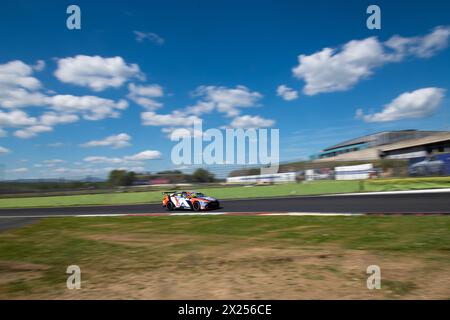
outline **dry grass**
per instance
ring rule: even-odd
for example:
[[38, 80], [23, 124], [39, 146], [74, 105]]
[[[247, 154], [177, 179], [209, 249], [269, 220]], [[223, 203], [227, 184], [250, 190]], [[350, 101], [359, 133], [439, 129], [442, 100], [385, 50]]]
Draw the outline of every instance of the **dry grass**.
[[[0, 260], [0, 298], [5, 299], [194, 299], [448, 299], [450, 295], [450, 275], [448, 247], [420, 250], [383, 248], [385, 241], [379, 240], [375, 249], [370, 247], [374, 244], [355, 239], [355, 235], [368, 230], [349, 230], [356, 223], [362, 227], [376, 223], [386, 224], [392, 228], [411, 223], [411, 218], [403, 222], [401, 218], [369, 218], [348, 218], [344, 221], [333, 218], [324, 219], [277, 217], [271, 220], [254, 218], [251, 225], [242, 217], [192, 219], [176, 217], [171, 219], [149, 218], [101, 218], [100, 220], [85, 218], [79, 223], [73, 219], [61, 219], [58, 223], [59, 228], [51, 241], [33, 245], [37, 253], [47, 249], [47, 259], [23, 252], [20, 262], [16, 259]], [[0, 241], [25, 241], [24, 235], [39, 240], [56, 223], [54, 219], [0, 237]], [[82, 271], [82, 290], [69, 290], [65, 289], [65, 266], [78, 263]], [[382, 273], [382, 290], [368, 290], [366, 286], [366, 267], [373, 264], [380, 265]], [[316, 242], [312, 240], [334, 232], [338, 235], [346, 230], [348, 239], [352, 237], [351, 244], [346, 239]], [[448, 217], [415, 217], [414, 223], [430, 223], [426, 219], [436, 219], [448, 227]], [[76, 243], [83, 247], [78, 253], [67, 247]], [[213, 233], [222, 224], [224, 233]], [[236, 226], [234, 231], [229, 229], [229, 223]], [[69, 255], [62, 258], [64, 247]], [[396, 240], [387, 238], [391, 246]], [[435, 231], [440, 228], [435, 220]], [[402, 234], [410, 239], [412, 234]], [[273, 222], [272, 229], [266, 222]], [[284, 222], [275, 219], [289, 219]]]

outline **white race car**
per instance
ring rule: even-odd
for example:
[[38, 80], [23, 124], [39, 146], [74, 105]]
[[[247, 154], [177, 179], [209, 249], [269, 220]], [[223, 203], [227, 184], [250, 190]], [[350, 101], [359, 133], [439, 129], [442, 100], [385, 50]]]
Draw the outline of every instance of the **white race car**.
[[164, 207], [169, 211], [176, 209], [187, 209], [195, 211], [216, 209], [220, 208], [220, 202], [215, 198], [205, 196], [203, 193], [192, 191], [183, 191], [179, 192], [175, 191], [169, 191], [167, 192], [163, 192], [164, 197], [162, 203], [163, 207]]

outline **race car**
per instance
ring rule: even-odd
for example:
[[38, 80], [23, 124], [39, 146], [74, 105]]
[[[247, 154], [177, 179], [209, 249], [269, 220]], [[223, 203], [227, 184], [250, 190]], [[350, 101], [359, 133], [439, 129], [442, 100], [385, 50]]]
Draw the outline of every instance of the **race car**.
[[172, 211], [176, 209], [187, 209], [195, 211], [217, 209], [220, 207], [219, 201], [214, 198], [206, 196], [202, 193], [194, 191], [183, 191], [179, 192], [175, 191], [168, 191], [163, 193], [164, 197], [162, 203], [163, 207], [165, 207], [168, 211]]

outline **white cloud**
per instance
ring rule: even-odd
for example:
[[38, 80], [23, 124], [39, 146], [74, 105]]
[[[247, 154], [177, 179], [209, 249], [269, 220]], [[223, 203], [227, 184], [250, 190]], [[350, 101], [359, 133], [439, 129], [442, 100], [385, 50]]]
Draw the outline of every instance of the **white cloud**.
[[16, 173], [24, 173], [28, 172], [28, 169], [24, 167], [20, 168], [18, 168], [9, 170], [9, 172]]
[[38, 134], [44, 132], [48, 132], [53, 130], [53, 128], [49, 126], [41, 125], [35, 125], [30, 127], [29, 127], [15, 131], [14, 134], [17, 137], [21, 138], [26, 139], [34, 137]]
[[39, 72], [44, 70], [46, 65], [45, 61], [41, 60], [37, 60], [35, 65], [33, 67], [34, 70]]
[[294, 100], [298, 98], [298, 92], [295, 90], [286, 86], [287, 85], [281, 85], [277, 87], [277, 95], [281, 97], [285, 100], [288, 101]]
[[156, 84], [146, 85], [137, 85], [133, 83], [130, 83], [128, 87], [130, 91], [130, 94], [134, 94], [138, 96], [143, 96], [153, 98], [162, 97], [163, 95], [163, 91], [162, 87]]
[[41, 85], [40, 81], [35, 78], [31, 76], [32, 72], [33, 71], [31, 67], [19, 60], [15, 60], [2, 65], [0, 65], [0, 86], [15, 86], [23, 88], [30, 90], [34, 90], [39, 89]]
[[4, 91], [0, 92], [0, 104], [2, 107], [11, 109], [24, 107], [31, 106], [37, 106], [44, 105], [45, 103], [46, 96], [39, 92], [31, 92], [22, 88], [9, 88]]
[[15, 132], [15, 136], [21, 138], [29, 138], [34, 137], [39, 133], [52, 131], [55, 125], [71, 123], [75, 122], [79, 120], [79, 113], [85, 120], [100, 120], [109, 117], [116, 118], [120, 116], [120, 111], [128, 107], [128, 103], [124, 100], [116, 102], [112, 100], [91, 96], [56, 95], [46, 98], [47, 106], [55, 111], [47, 111], [37, 117], [32, 117], [22, 110], [13, 110], [9, 112], [0, 110], [0, 129], [11, 127], [21, 129]]
[[66, 162], [65, 160], [59, 159], [47, 159], [49, 160], [44, 160], [43, 163], [34, 164], [34, 167], [47, 167], [52, 168], [56, 166]]
[[197, 129], [191, 128], [180, 128], [169, 127], [165, 128], [162, 128], [161, 131], [166, 134], [169, 139], [173, 141], [176, 141], [182, 138], [200, 138], [204, 136], [205, 136], [205, 132], [202, 131]]
[[108, 114], [109, 111], [101, 111], [106, 108], [123, 110], [127, 107], [127, 103], [124, 99], [116, 103], [112, 100], [93, 96], [58, 95], [48, 96], [38, 91], [41, 87], [41, 83], [36, 78], [32, 77], [33, 68], [25, 63], [16, 60], [0, 65], [0, 106], [7, 108], [17, 108], [31, 106], [47, 106], [59, 111], [67, 112], [76, 111], [89, 111], [93, 114]]
[[262, 98], [261, 94], [255, 91], [250, 91], [246, 86], [239, 85], [234, 88], [230, 88], [221, 86], [201, 86], [196, 89], [193, 94], [196, 96], [201, 97], [201, 100], [195, 105], [186, 108], [185, 113], [190, 114], [199, 115], [203, 113], [208, 113], [214, 110], [225, 114], [230, 117], [236, 116], [240, 114], [239, 108], [253, 107], [257, 106], [258, 101]]
[[71, 114], [59, 114], [52, 112], [46, 112], [38, 118], [34, 117], [30, 117], [24, 112], [20, 110], [14, 110], [8, 113], [2, 112], [0, 110], [0, 126], [9, 127], [23, 127], [23, 128], [14, 132], [15, 137], [27, 139], [34, 137], [43, 132], [48, 132], [52, 131], [54, 125], [74, 122], [78, 120], [78, 116]]
[[120, 148], [126, 147], [131, 145], [130, 141], [132, 137], [125, 133], [119, 133], [121, 134], [113, 135], [109, 136], [101, 140], [93, 140], [80, 145], [83, 147], [111, 147], [115, 149]]
[[53, 110], [63, 113], [79, 113], [87, 120], [101, 120], [109, 117], [114, 118], [119, 117], [121, 111], [128, 107], [127, 101], [123, 100], [116, 102], [114, 100], [102, 98], [95, 96], [84, 96], [62, 95], [56, 95], [48, 98], [48, 103]]
[[142, 161], [149, 160], [160, 159], [161, 158], [161, 154], [159, 151], [153, 150], [146, 150], [130, 156], [126, 156], [125, 155], [124, 160], [133, 161]]
[[58, 60], [58, 67], [54, 75], [62, 82], [88, 87], [95, 91], [101, 91], [110, 87], [115, 88], [119, 87], [132, 78], [138, 78], [143, 79], [144, 77], [137, 64], [128, 64], [120, 57], [105, 58], [100, 56], [94, 56], [78, 55], [74, 57], [63, 58]]
[[153, 99], [148, 98], [140, 96], [132, 96], [134, 97], [129, 96], [129, 98], [135, 102], [137, 104], [142, 106], [148, 110], [152, 110], [152, 111], [162, 107], [162, 103], [158, 102]]
[[50, 159], [42, 161], [47, 164], [58, 164], [66, 162], [64, 161], [66, 160], [58, 159]]
[[34, 117], [30, 117], [26, 112], [19, 110], [13, 110], [9, 112], [7, 112], [0, 110], [0, 127], [12, 127], [31, 126], [37, 124], [38, 120]]
[[445, 95], [445, 89], [431, 87], [416, 90], [411, 92], [406, 92], [400, 95], [387, 105], [385, 105], [382, 111], [377, 113], [365, 115], [361, 109], [358, 109], [356, 113], [356, 118], [362, 119], [367, 122], [381, 122], [392, 121], [411, 118], [422, 118], [431, 115], [441, 103]]
[[450, 35], [450, 27], [437, 27], [430, 34], [419, 37], [406, 38], [398, 36], [394, 36], [384, 43], [379, 41], [376, 37], [371, 37], [361, 40], [352, 40], [345, 44], [340, 49], [332, 48], [325, 48], [318, 52], [308, 55], [299, 55], [299, 65], [292, 69], [293, 74], [296, 78], [304, 80], [306, 84], [302, 91], [308, 95], [314, 95], [319, 93], [341, 91], [349, 90], [360, 81], [372, 75], [375, 69], [387, 63], [398, 62], [410, 56], [422, 58], [429, 57], [448, 46], [448, 39]]
[[[168, 114], [158, 114], [152, 111], [142, 112], [141, 114], [142, 124], [148, 126], [161, 126], [163, 132], [170, 138], [185, 136], [201, 137], [203, 133], [193, 129], [194, 123], [202, 120], [199, 116], [206, 113], [217, 111], [224, 114], [228, 117], [237, 117], [240, 113], [240, 108], [255, 107], [262, 96], [259, 92], [251, 91], [246, 87], [238, 84], [235, 88], [231, 88], [220, 86], [200, 86], [193, 92], [193, 96], [200, 98], [195, 105], [189, 106], [183, 109], [176, 110]], [[258, 117], [243, 116], [243, 119], [236, 119], [235, 124], [238, 125], [245, 120], [248, 123], [253, 120], [254, 122], [264, 126], [270, 125], [272, 120], [269, 120]]]
[[10, 153], [10, 150], [4, 147], [0, 146], [0, 154], [3, 154]]
[[155, 33], [151, 32], [145, 32], [137, 31], [133, 31], [135, 38], [137, 42], [142, 42], [146, 40], [147, 40], [156, 44], [160, 45], [164, 44], [165, 40], [161, 37]]
[[93, 96], [54, 95], [56, 96], [46, 97], [43, 101], [43, 106], [50, 108], [53, 111], [47, 111], [36, 117], [32, 117], [22, 110], [13, 110], [9, 112], [0, 110], [0, 130], [6, 127], [26, 127], [22, 130], [15, 132], [16, 137], [25, 138], [35, 137], [40, 132], [51, 131], [55, 125], [77, 122], [82, 117], [87, 120], [93, 121], [100, 120], [107, 118], [118, 118], [122, 110], [128, 108], [128, 102], [124, 100], [116, 101]]
[[156, 84], [141, 86], [132, 83], [128, 85], [129, 91], [128, 98], [150, 111], [153, 111], [158, 108], [162, 107], [162, 103], [155, 100], [155, 98], [159, 98], [164, 95], [162, 87]]
[[274, 125], [275, 121], [270, 119], [266, 119], [259, 116], [256, 116], [245, 115], [234, 118], [230, 125], [231, 128], [258, 128], [271, 127]]
[[438, 26], [432, 32], [424, 36], [413, 37], [407, 38], [396, 35], [392, 37], [387, 41], [385, 43], [386, 46], [394, 50], [400, 58], [409, 55], [416, 56], [422, 58], [428, 58], [434, 55], [439, 51], [445, 49], [448, 45], [448, 40], [450, 36], [450, 27]]
[[[32, 76], [33, 70], [42, 68], [44, 61], [38, 61], [35, 67], [26, 64], [21, 61], [16, 60], [4, 64], [0, 64], [0, 107], [13, 110], [9, 112], [0, 110], [0, 133], [2, 136], [6, 135], [5, 127], [22, 128], [14, 133], [16, 137], [23, 138], [35, 137], [38, 133], [52, 131], [54, 125], [72, 123], [78, 121], [81, 117], [87, 120], [101, 120], [109, 117], [116, 118], [120, 116], [120, 112], [128, 107], [128, 102], [124, 100], [115, 101], [94, 96], [80, 96], [56, 94], [51, 96], [41, 92], [42, 85], [39, 80]], [[31, 106], [37, 106], [51, 109], [51, 111], [46, 110], [40, 115], [31, 117], [26, 112], [16, 109]]]
[[213, 111], [217, 105], [213, 102], [209, 101], [198, 101], [195, 105], [186, 107], [184, 112], [187, 114], [191, 114], [198, 115], [209, 113]]
[[162, 155], [159, 151], [155, 150], [146, 150], [135, 154], [122, 157], [116, 157], [94, 156], [90, 156], [83, 159], [86, 162], [98, 164], [104, 164], [104, 163], [108, 164], [129, 165], [138, 165], [147, 160], [151, 160], [160, 159]]
[[60, 114], [53, 112], [47, 112], [45, 113], [39, 117], [39, 122], [43, 125], [49, 126], [53, 126], [58, 124], [62, 124], [71, 123], [78, 121], [79, 119], [78, 115], [74, 114], [63, 114], [65, 113]]
[[177, 111], [175, 111], [170, 114], [157, 114], [154, 112], [149, 111], [147, 112], [142, 112], [141, 114], [142, 124], [146, 126], [155, 126], [176, 127], [180, 127], [192, 126], [195, 121], [200, 121], [201, 119], [195, 115], [187, 116]]
[[388, 58], [384, 53], [383, 47], [374, 36], [363, 40], [353, 40], [344, 45], [339, 53], [336, 49], [326, 48], [321, 51], [308, 56], [304, 55], [299, 55], [299, 65], [293, 69], [294, 76], [305, 81], [304, 93], [308, 95], [313, 95], [324, 92], [342, 91], [347, 90], [354, 86], [358, 81], [372, 74], [374, 68], [383, 64]]
[[[32, 117], [22, 110], [13, 110], [9, 112], [1, 111], [0, 109], [0, 128], [3, 132], [3, 128], [22, 128], [16, 131], [14, 135], [20, 138], [29, 138], [34, 137], [39, 133], [52, 131], [55, 125], [71, 123], [75, 122], [79, 120], [79, 116], [75, 113], [77, 108], [71, 108], [70, 105], [66, 105], [59, 100], [55, 100], [54, 108], [61, 111], [55, 112], [46, 112], [37, 117]], [[102, 119], [108, 116], [112, 117], [116, 117], [119, 115], [117, 110], [123, 107], [120, 102], [116, 104], [111, 99], [103, 105], [93, 105], [88, 109], [89, 104], [85, 105], [81, 104], [75, 106], [80, 108], [81, 112], [85, 119], [90, 120], [97, 120]], [[98, 98], [93, 101], [102, 101], [107, 100]], [[74, 97], [78, 99], [83, 97]]]
[[120, 164], [124, 162], [124, 159], [118, 157], [114, 157], [96, 156], [90, 156], [85, 158], [84, 159], [85, 162], [98, 163], [99, 163]]
[[41, 104], [45, 96], [36, 91], [42, 87], [40, 81], [32, 76], [33, 68], [21, 61], [15, 60], [4, 64], [0, 64], [0, 106], [7, 108], [17, 108], [30, 105], [37, 105]]

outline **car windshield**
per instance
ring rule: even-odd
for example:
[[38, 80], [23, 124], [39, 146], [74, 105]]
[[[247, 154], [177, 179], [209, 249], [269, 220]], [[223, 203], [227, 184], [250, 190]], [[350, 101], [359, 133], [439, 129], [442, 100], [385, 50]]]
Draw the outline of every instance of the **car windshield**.
[[202, 193], [192, 193], [191, 196], [192, 197], [196, 198], [197, 197], [202, 197], [206, 196]]

